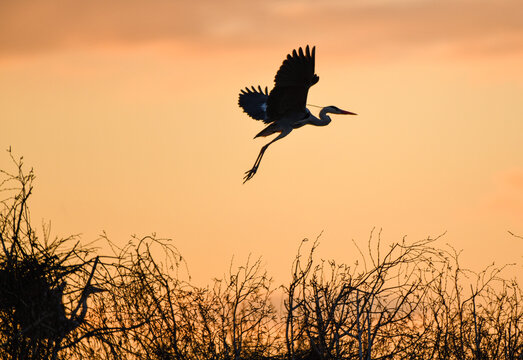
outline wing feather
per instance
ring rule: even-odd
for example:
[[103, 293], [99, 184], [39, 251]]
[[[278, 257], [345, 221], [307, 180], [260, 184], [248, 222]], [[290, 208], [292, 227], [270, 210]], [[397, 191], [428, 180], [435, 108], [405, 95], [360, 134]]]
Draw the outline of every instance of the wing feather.
[[248, 87], [240, 91], [238, 103], [241, 108], [252, 118], [256, 120], [262, 120], [266, 123], [269, 123], [266, 110], [267, 108], [268, 91], [267, 87], [263, 90], [260, 86], [256, 89], [253, 85], [250, 90]]
[[312, 52], [307, 44], [305, 51], [300, 47], [298, 51], [294, 50], [287, 57], [283, 62], [275, 77], [275, 86], [268, 96], [267, 103], [267, 114], [269, 119], [273, 121], [281, 117], [287, 113], [294, 112], [299, 113], [305, 111], [307, 97], [309, 88], [319, 81], [319, 77], [315, 73], [315, 47], [312, 47]]

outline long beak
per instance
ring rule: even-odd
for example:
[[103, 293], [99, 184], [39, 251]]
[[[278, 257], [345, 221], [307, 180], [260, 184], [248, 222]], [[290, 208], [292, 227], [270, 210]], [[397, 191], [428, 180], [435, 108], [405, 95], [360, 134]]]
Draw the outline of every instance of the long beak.
[[358, 114], [348, 111], [341, 110], [341, 113], [340, 114], [355, 115], [356, 115]]

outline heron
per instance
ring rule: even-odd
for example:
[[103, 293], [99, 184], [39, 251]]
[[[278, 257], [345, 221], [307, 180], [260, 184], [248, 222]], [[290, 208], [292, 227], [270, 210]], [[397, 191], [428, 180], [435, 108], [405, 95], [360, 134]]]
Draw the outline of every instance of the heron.
[[33, 338], [50, 339], [60, 343], [65, 336], [83, 324], [88, 310], [87, 302], [90, 295], [106, 291], [108, 290], [91, 285], [91, 281], [100, 257], [96, 257], [91, 273], [86, 284], [82, 290], [77, 304], [73, 310], [69, 313], [69, 317], [66, 316], [66, 308], [63, 302], [64, 298], [64, 293], [68, 283], [64, 280], [44, 293], [39, 294], [40, 298], [30, 299], [42, 307], [36, 309], [36, 313], [31, 312], [24, 309], [26, 313], [30, 314], [26, 317], [22, 318], [23, 324], [23, 331], [28, 337]]
[[238, 104], [251, 118], [262, 121], [269, 125], [254, 137], [266, 137], [279, 132], [279, 135], [262, 147], [252, 168], [245, 173], [243, 184], [251, 179], [256, 173], [265, 152], [271, 144], [285, 137], [293, 130], [308, 124], [318, 126], [327, 126], [331, 121], [330, 114], [358, 115], [353, 112], [342, 110], [335, 106], [327, 106], [322, 108], [319, 113], [319, 118], [313, 115], [306, 106], [309, 88], [319, 81], [319, 77], [315, 72], [315, 46], [311, 50], [307, 44], [305, 50], [300, 48], [287, 55], [275, 76], [275, 85], [269, 94], [267, 86], [263, 90], [261, 86], [241, 89]]

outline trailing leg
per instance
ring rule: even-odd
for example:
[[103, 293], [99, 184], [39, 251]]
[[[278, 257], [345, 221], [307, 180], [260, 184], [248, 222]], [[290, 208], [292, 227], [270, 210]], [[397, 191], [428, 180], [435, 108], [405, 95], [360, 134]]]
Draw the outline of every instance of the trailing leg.
[[269, 146], [270, 145], [276, 141], [288, 135], [292, 130], [293, 129], [287, 129], [283, 131], [277, 136], [277, 137], [267, 144], [262, 147], [253, 167], [245, 173], [244, 180], [243, 184], [244, 183], [252, 178], [256, 173], [262, 158], [266, 150]]

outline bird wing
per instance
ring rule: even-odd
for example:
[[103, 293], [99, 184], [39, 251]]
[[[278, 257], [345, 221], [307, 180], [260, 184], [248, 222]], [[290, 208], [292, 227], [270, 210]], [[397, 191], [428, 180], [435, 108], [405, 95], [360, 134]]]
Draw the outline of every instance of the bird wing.
[[267, 123], [271, 122], [267, 120], [267, 114], [266, 110], [267, 108], [268, 90], [266, 86], [265, 91], [259, 86], [257, 90], [253, 85], [250, 90], [247, 86], [244, 91], [243, 88], [239, 95], [238, 105], [252, 118], [256, 120], [262, 120]]
[[267, 100], [267, 112], [268, 118], [272, 121], [280, 118], [287, 113], [292, 112], [300, 113], [305, 112], [306, 101], [309, 88], [319, 81], [319, 77], [315, 73], [315, 46], [310, 51], [308, 44], [304, 52], [302, 48], [295, 50], [284, 60], [275, 77], [275, 86], [271, 91]]

